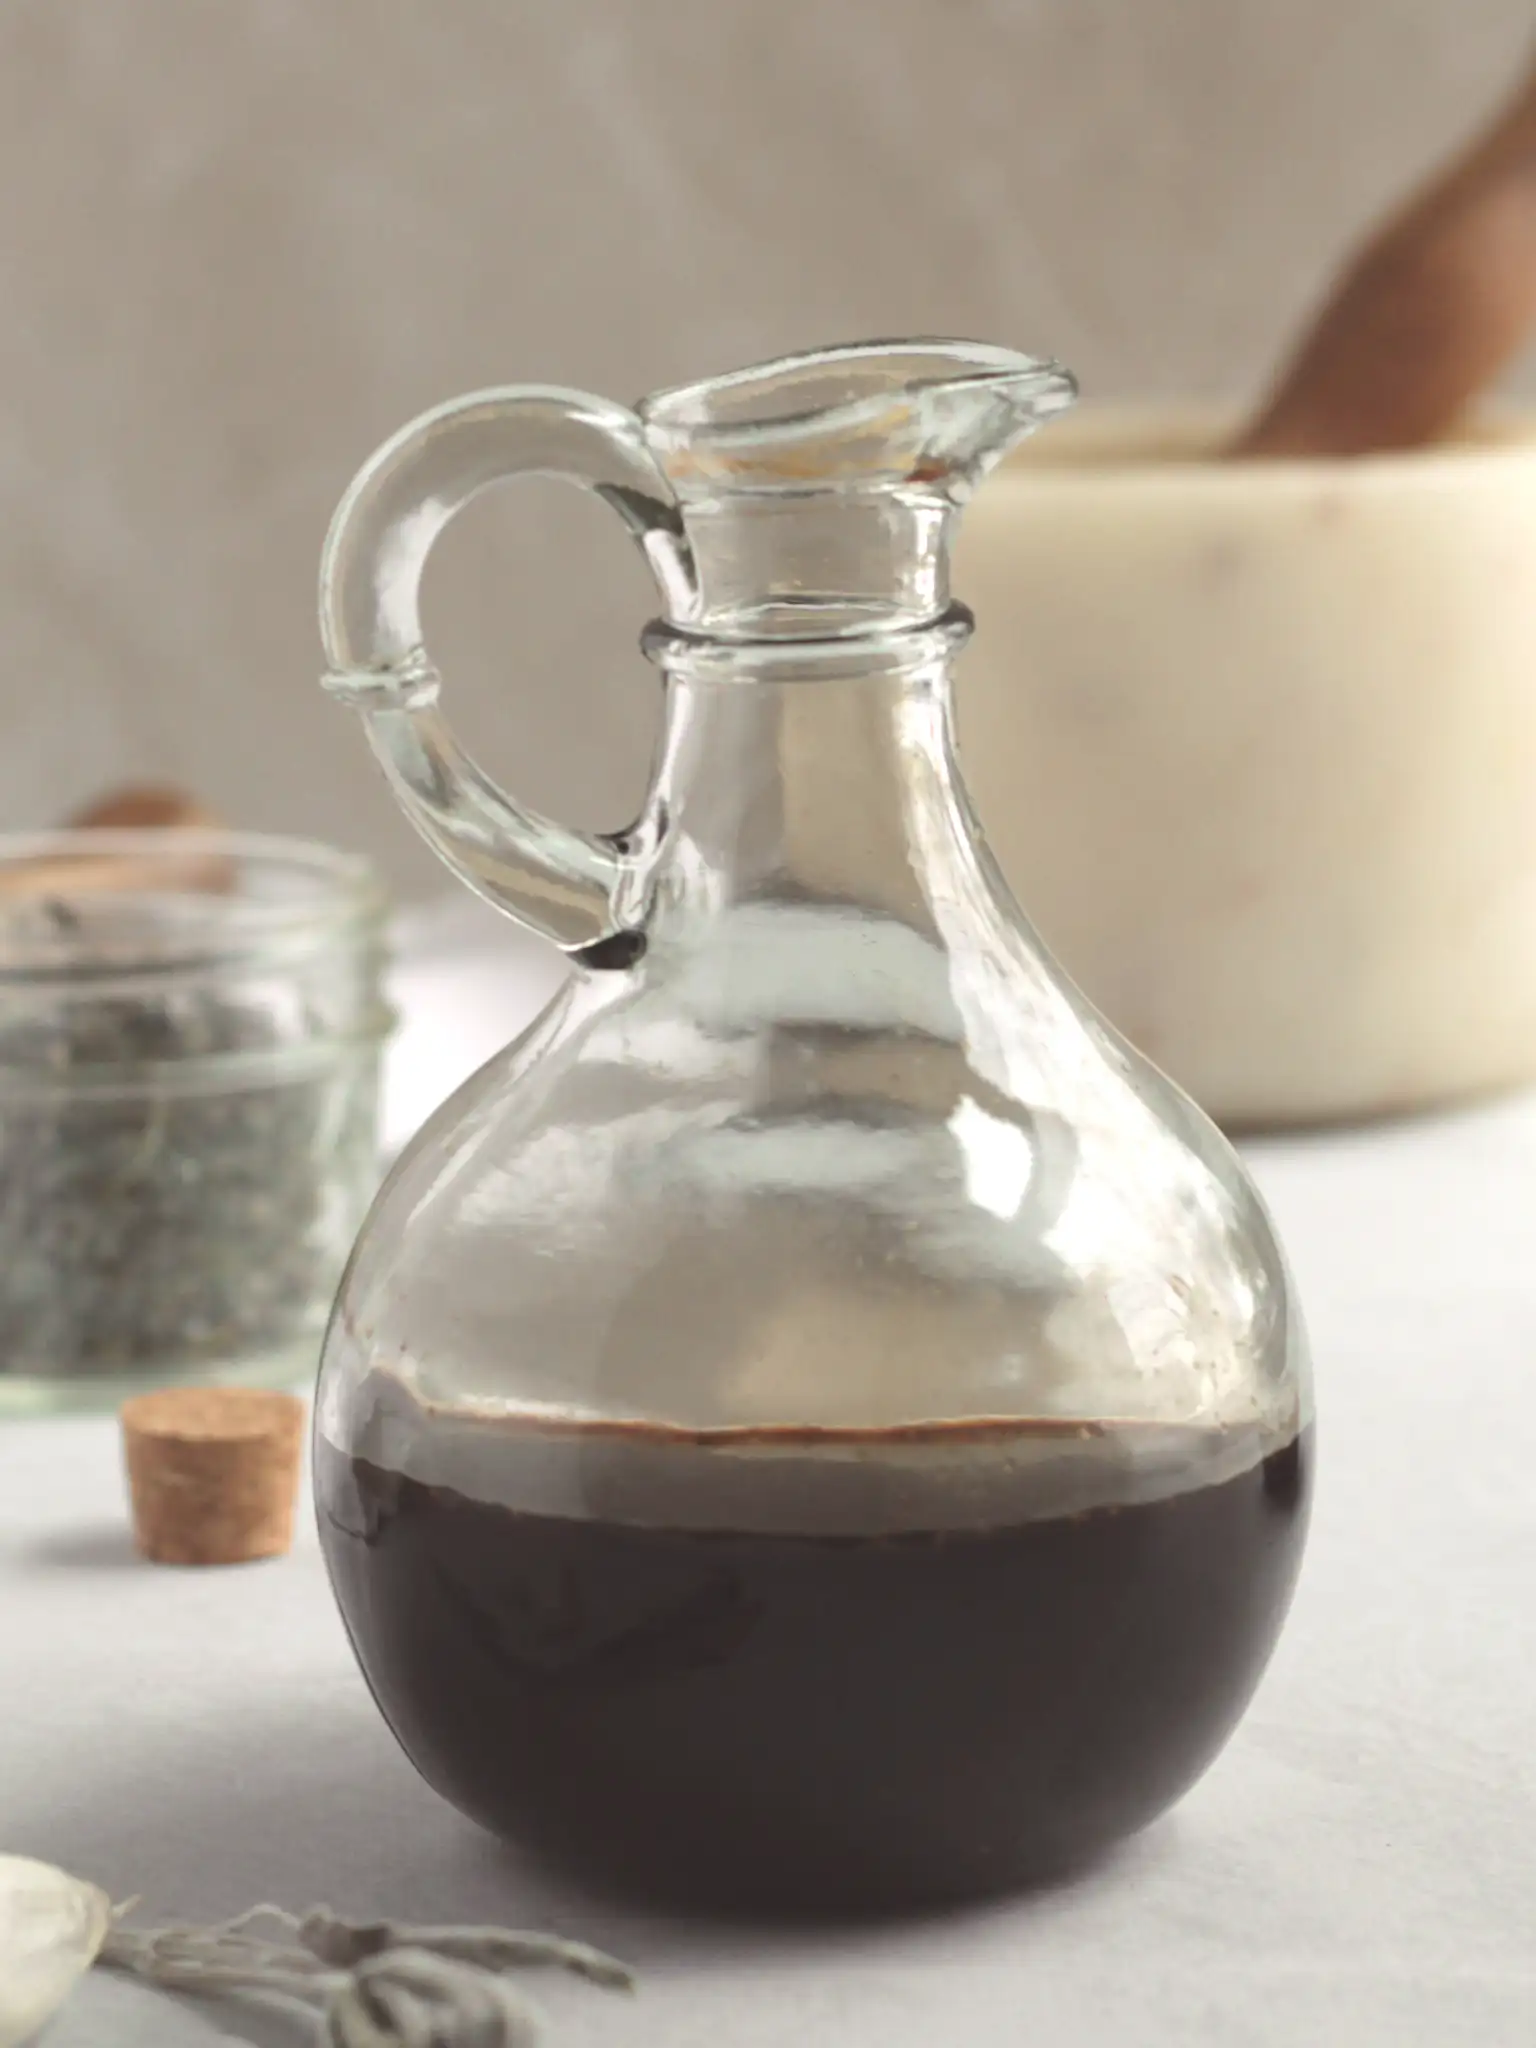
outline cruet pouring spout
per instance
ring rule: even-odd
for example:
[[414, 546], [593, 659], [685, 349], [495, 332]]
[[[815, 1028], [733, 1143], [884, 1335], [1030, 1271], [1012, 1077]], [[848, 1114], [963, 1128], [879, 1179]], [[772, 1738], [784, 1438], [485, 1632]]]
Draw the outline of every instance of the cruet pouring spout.
[[1070, 373], [1054, 361], [987, 344], [950, 340], [867, 342], [803, 353], [656, 394], [639, 407], [646, 440], [682, 501], [724, 490], [760, 491], [876, 488], [945, 491], [958, 501], [1025, 434], [1072, 402], [1076, 388]]
[[680, 506], [695, 565], [694, 616], [676, 623], [727, 638], [816, 638], [921, 623], [941, 616], [948, 603], [948, 555], [955, 514], [987, 471], [1020, 439], [1073, 400], [1071, 375], [1052, 362], [969, 341], [864, 343], [803, 354], [655, 395], [639, 407], [644, 437]]

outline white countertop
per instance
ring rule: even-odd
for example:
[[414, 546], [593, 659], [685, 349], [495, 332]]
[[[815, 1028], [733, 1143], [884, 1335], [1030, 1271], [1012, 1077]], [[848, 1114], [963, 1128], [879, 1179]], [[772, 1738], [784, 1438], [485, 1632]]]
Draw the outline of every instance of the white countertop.
[[[641, 1972], [637, 2000], [539, 1981], [556, 2048], [1005, 2048], [1450, 2048], [1536, 2045], [1536, 1098], [1436, 1121], [1261, 1147], [1253, 1157], [1286, 1239], [1312, 1327], [1318, 1368], [1320, 1483], [1308, 1561], [1289, 1627], [1255, 1705], [1224, 1757], [1178, 1811], [1085, 1881], [1030, 1899], [915, 1925], [811, 1934], [694, 1926], [627, 1913], [558, 1889], [462, 1821], [418, 1782], [373, 1709], [344, 1642], [308, 1522], [290, 1559], [235, 1571], [181, 1572], [139, 1564], [129, 1544], [113, 1425], [95, 1421], [0, 1426], [0, 1848], [47, 1858], [143, 1902], [145, 1917], [212, 1919], [266, 1899], [352, 1914], [549, 1926], [612, 1947]], [[219, 2038], [200, 2013], [98, 1975], [49, 2034], [49, 2048], [178, 2048]], [[474, 1032], [398, 1097], [397, 1122], [459, 1077]], [[302, 2031], [224, 2014], [224, 2036], [279, 2047]]]

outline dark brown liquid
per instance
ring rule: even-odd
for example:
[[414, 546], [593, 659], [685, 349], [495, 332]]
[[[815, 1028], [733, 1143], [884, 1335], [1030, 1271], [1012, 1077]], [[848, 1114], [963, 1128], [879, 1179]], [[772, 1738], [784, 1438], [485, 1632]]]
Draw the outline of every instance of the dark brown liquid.
[[996, 1891], [1064, 1871], [1151, 1820], [1191, 1784], [1220, 1748], [1253, 1691], [1283, 1618], [1299, 1561], [1310, 1489], [1310, 1439], [1306, 1434], [1235, 1478], [1149, 1503], [959, 1532], [827, 1538], [705, 1532], [554, 1518], [484, 1504], [322, 1448], [317, 1472], [324, 1550], [369, 1685], [401, 1742], [426, 1779], [477, 1821], [573, 1870], [660, 1899], [802, 1908], [891, 1906]]

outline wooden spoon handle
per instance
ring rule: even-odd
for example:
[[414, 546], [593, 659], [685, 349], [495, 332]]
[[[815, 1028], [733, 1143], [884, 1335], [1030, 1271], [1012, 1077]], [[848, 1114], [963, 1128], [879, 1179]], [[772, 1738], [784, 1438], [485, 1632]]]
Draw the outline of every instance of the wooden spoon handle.
[[1354, 455], [1424, 445], [1442, 437], [1520, 348], [1536, 323], [1536, 75], [1534, 69], [1486, 132], [1368, 240], [1332, 294], [1262, 411], [1229, 451], [1238, 456]]

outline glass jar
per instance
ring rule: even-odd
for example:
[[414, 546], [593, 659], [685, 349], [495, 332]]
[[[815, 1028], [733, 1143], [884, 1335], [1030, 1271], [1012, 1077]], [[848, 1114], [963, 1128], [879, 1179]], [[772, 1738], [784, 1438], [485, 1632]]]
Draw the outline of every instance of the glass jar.
[[[473, 888], [565, 949], [576, 971], [541, 1018], [428, 1120], [380, 1191], [337, 1299], [317, 1400], [316, 1487], [335, 1590], [374, 1693], [422, 1773], [470, 1814], [537, 1853], [655, 1898], [861, 1908], [988, 1892], [1063, 1871], [1157, 1815], [1217, 1753], [1265, 1667], [1298, 1567], [1311, 1482], [1309, 1365], [1301, 1321], [1270, 1220], [1232, 1147], [1062, 978], [1012, 899], [977, 829], [954, 756], [950, 668], [972, 622], [947, 588], [952, 531], [976, 479], [1072, 388], [1056, 366], [972, 343], [908, 342], [794, 357], [623, 407], [542, 386], [476, 394], [407, 427], [358, 477], [333, 526], [321, 584], [330, 689], [356, 709], [411, 819]], [[535, 817], [500, 791], [453, 741], [417, 620], [417, 578], [445, 518], [484, 485], [527, 470], [585, 482], [623, 516], [656, 574], [664, 610], [643, 641], [664, 676], [664, 727], [652, 792], [630, 831], [598, 838]]]
[[317, 844], [224, 833], [87, 830], [0, 840], [0, 1415], [108, 1405], [137, 1387], [179, 1379], [283, 1385], [310, 1373], [337, 1276], [376, 1181], [380, 1058], [390, 1019], [382, 994], [383, 898], [365, 863]]

